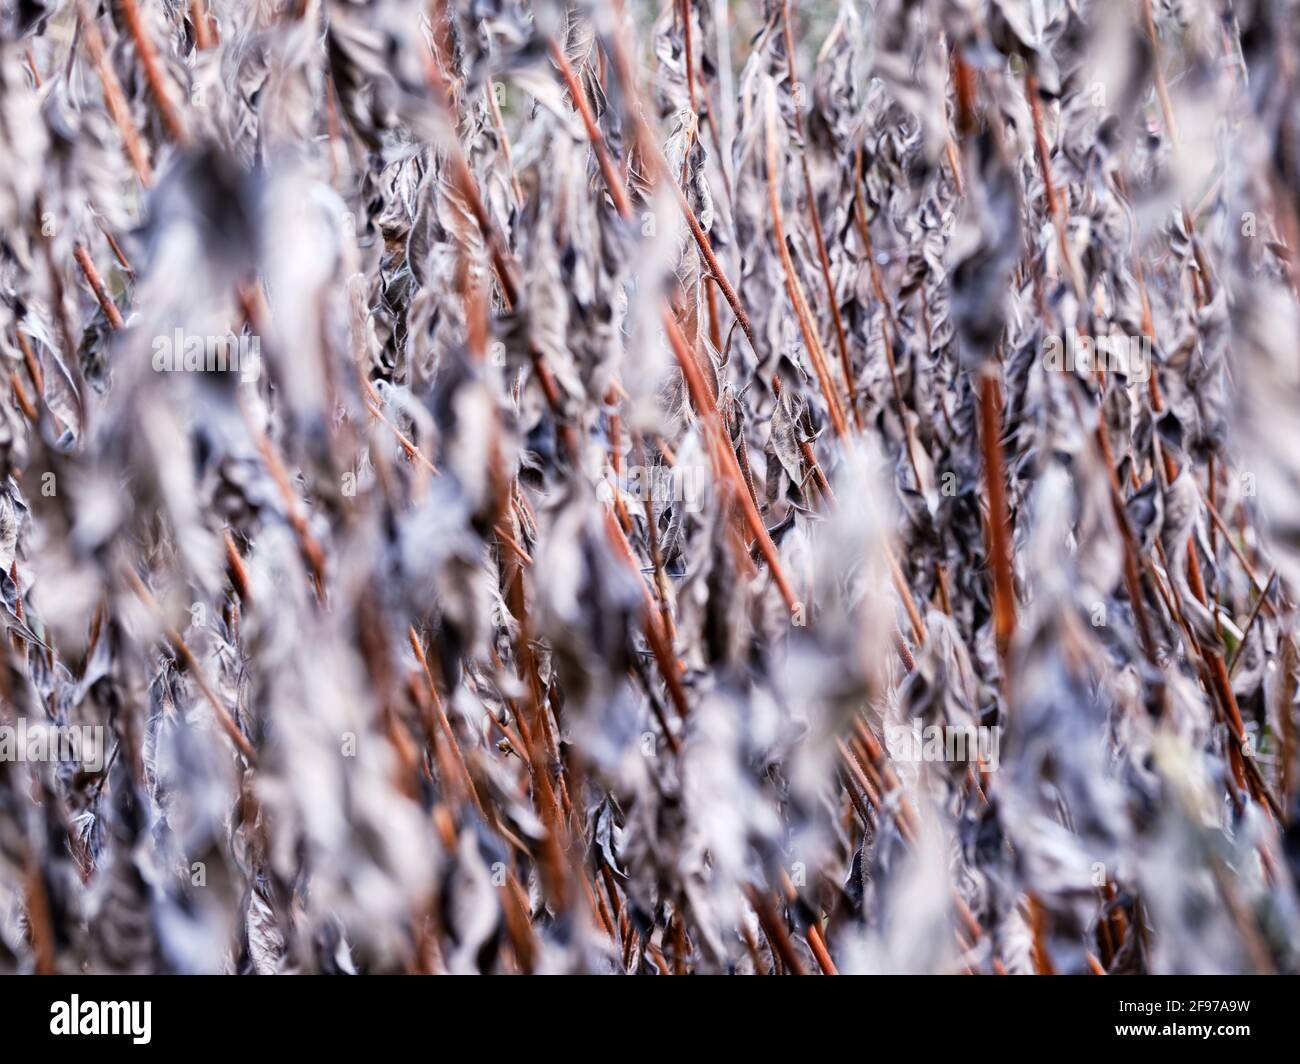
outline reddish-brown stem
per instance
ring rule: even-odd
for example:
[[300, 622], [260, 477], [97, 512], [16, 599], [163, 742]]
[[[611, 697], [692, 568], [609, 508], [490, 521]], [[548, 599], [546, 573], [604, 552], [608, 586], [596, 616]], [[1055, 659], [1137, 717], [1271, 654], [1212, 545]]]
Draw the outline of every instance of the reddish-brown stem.
[[[846, 386], [849, 408], [856, 428], [860, 433], [864, 427], [857, 405], [854, 377], [847, 341], [831, 271], [831, 266], [820, 215], [815, 196], [806, 149], [800, 159], [807, 208], [813, 231]], [[791, 24], [789, 0], [782, 0], [782, 13], [789, 79], [792, 86], [798, 84], [793, 31]], [[794, 114], [796, 131], [803, 140], [803, 124], [800, 110], [796, 107]]]
[[79, 243], [74, 246], [74, 256], [97, 301], [105, 314], [111, 327], [116, 331], [123, 329], [125, 324], [120, 312], [108, 292], [85, 247]]
[[105, 45], [96, 22], [82, 1], [78, 6], [78, 15], [88, 52], [101, 82], [106, 106], [122, 137], [125, 152], [142, 185], [146, 187], [152, 184], [153, 174], [141, 137], [132, 119], [121, 84], [107, 58]]
[[[754, 350], [758, 350], [750, 321], [716, 257], [709, 238], [700, 225], [682, 190], [670, 171], [658, 142], [638, 111], [633, 109], [631, 116], [635, 129], [637, 142], [653, 172], [651, 176], [672, 188], [682, 213], [714, 279]], [[606, 161], [601, 163], [602, 175], [613, 169], [605, 141], [595, 123], [585, 96], [579, 93], [574, 102], [583, 113], [583, 121], [598, 157], [605, 156]], [[572, 68], [562, 53], [555, 49], [553, 53], [567, 85], [576, 83]], [[626, 85], [632, 86], [631, 71], [615, 39], [616, 58]]]
[[1016, 613], [1005, 471], [1001, 439], [1001, 416], [999, 406], [997, 377], [991, 369], [985, 369], [979, 382], [980, 434], [988, 502], [987, 530], [989, 539], [989, 552], [994, 576], [993, 599], [995, 634], [999, 650], [1005, 659], [1016, 624]]
[[188, 137], [184, 124], [170, 94], [164, 79], [156, 47], [144, 26], [137, 0], [120, 0], [121, 11], [128, 30], [135, 44], [137, 53], [163, 124], [172, 140], [179, 144], [187, 143]]
[[[693, 407], [704, 420], [716, 469], [723, 478], [731, 482], [741, 505], [742, 515], [764, 558], [783, 598], [792, 612], [799, 608], [798, 602], [780, 564], [779, 557], [746, 486], [745, 479], [722, 425], [720, 412], [686, 340], [669, 307], [665, 306], [662, 318], [674, 354], [686, 380]], [[601, 170], [619, 213], [629, 218], [631, 207], [607, 148], [571, 66], [561, 50], [552, 42], [552, 54], [583, 118], [584, 125], [598, 158]], [[686, 205], [687, 219], [698, 229], [693, 214]], [[730, 289], [719, 272], [718, 280], [725, 293]], [[668, 174], [660, 154], [660, 173]], [[700, 247], [708, 246], [705, 237]], [[668, 183], [677, 188], [670, 176]], [[653, 143], [652, 138], [646, 137], [645, 142]]]
[[28, 855], [25, 890], [27, 923], [38, 975], [55, 975], [57, 971], [56, 942], [48, 894], [42, 869], [38, 859], [33, 852]]
[[9, 376], [10, 383], [15, 399], [24, 415], [34, 424], [39, 421], [39, 413], [34, 403], [27, 394], [26, 390], [16, 372], [11, 372]]
[[246, 568], [230, 532], [226, 530], [223, 537], [227, 564], [233, 585], [246, 611], [253, 603], [253, 598]]
[[213, 35], [207, 12], [207, 6], [205, 0], [190, 0], [189, 8], [191, 22], [194, 28], [195, 44], [197, 49], [201, 51], [211, 48], [213, 44]]
[[183, 661], [190, 676], [212, 709], [218, 723], [248, 763], [255, 767], [257, 760], [255, 752], [226, 707], [207, 682], [200, 663], [179, 632], [167, 624], [153, 595], [134, 571], [128, 570], [126, 574], [128, 582], [137, 596], [162, 627], [165, 635]]
[[[625, 535], [610, 511], [604, 511], [607, 534], [613, 546], [635, 574], [642, 593], [644, 606], [643, 627], [678, 714], [683, 720], [687, 717], [689, 710], [680, 676], [680, 668], [656, 606], [639, 572], [640, 566]], [[668, 737], [671, 743], [674, 739], [669, 733]]]
[[787, 291], [795, 310], [796, 316], [827, 406], [832, 425], [837, 435], [842, 439], [847, 437], [848, 431], [820, 341], [790, 255], [785, 234], [778, 187], [778, 155], [776, 145], [776, 103], [774, 90], [769, 90], [766, 103], [767, 184], [773, 227], [773, 236], [784, 271]]
[[628, 219], [632, 213], [632, 206], [622, 180], [615, 167], [601, 131], [596, 122], [583, 90], [570, 63], [557, 43], [552, 41], [550, 46], [551, 52], [576, 108], [595, 152], [606, 185], [619, 215]]
[[787, 930], [769, 899], [757, 889], [747, 885], [745, 892], [760, 922], [764, 931], [784, 965], [793, 975], [803, 975], [807, 972], [794, 948]]
[[422, 645], [414, 627], [408, 627], [408, 639], [425, 678], [432, 701], [436, 720], [452, 754], [459, 778], [461, 797], [472, 801], [481, 816], [486, 822], [488, 818], [479, 798], [458, 740], [452, 728]]
[[1036, 153], [1044, 185], [1047, 208], [1055, 228], [1061, 261], [1077, 297], [1083, 299], [1083, 286], [1069, 246], [1066, 215], [1067, 207], [1062, 193], [1058, 191], [1052, 173], [1049, 148], [1045, 134], [1042, 105], [1036, 77], [1027, 65], [1025, 69], [1025, 94], [1030, 106], [1033, 125]]
[[792, 613], [799, 609], [799, 604], [781, 565], [778, 553], [748, 492], [734, 452], [722, 428], [721, 418], [683, 336], [669, 309], [663, 310], [663, 321], [669, 341], [687, 384], [693, 407], [705, 423], [706, 438], [711, 437], [711, 450], [716, 469], [723, 479], [729, 480], [743, 517], [765, 560], [784, 601]]

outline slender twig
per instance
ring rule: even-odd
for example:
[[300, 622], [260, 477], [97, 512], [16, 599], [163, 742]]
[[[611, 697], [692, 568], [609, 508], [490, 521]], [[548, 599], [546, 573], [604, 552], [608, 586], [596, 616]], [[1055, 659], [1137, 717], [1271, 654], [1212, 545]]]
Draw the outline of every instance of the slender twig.
[[[831, 266], [821, 219], [814, 191], [806, 148], [800, 158], [807, 210], [813, 231], [846, 386], [850, 411], [857, 431], [862, 433], [864, 426], [857, 404], [857, 390], [844, 327], [831, 271]], [[782, 13], [789, 79], [792, 86], [798, 86], [793, 30], [791, 24], [789, 0], [782, 0]], [[796, 132], [802, 142], [804, 134], [801, 110], [796, 106], [794, 114]]]
[[987, 532], [989, 540], [988, 549], [993, 571], [993, 604], [995, 635], [1000, 652], [1005, 658], [1016, 624], [1016, 611], [1006, 490], [1007, 481], [1001, 439], [1001, 416], [999, 407], [997, 378], [991, 369], [986, 369], [979, 380], [980, 437], [988, 501]]
[[179, 112], [174, 103], [163, 75], [156, 47], [143, 22], [137, 0], [119, 0], [124, 20], [136, 47], [136, 51], [163, 124], [172, 140], [179, 144], [186, 144], [189, 138]]
[[114, 331], [119, 331], [125, 327], [124, 319], [108, 292], [85, 247], [79, 243], [74, 246], [74, 256], [81, 271]]
[[224, 704], [209, 684], [199, 661], [178, 631], [167, 624], [162, 611], [152, 594], [136, 573], [128, 569], [126, 573], [127, 582], [140, 600], [163, 628], [164, 635], [184, 662], [191, 678], [211, 707], [219, 725], [249, 764], [255, 766], [257, 762], [255, 751]]
[[78, 16], [86, 46], [102, 85], [106, 106], [122, 137], [125, 152], [142, 185], [148, 187], [153, 183], [153, 173], [140, 135], [134, 124], [121, 84], [107, 58], [105, 45], [94, 17], [90, 15], [84, 0], [78, 0]]
[[774, 85], [769, 82], [766, 104], [767, 181], [770, 207], [772, 214], [773, 236], [784, 271], [787, 290], [818, 378], [834, 430], [841, 439], [846, 438], [848, 431], [820, 341], [788, 248], [784, 228], [778, 188], [778, 155], [776, 145], [776, 118], [777, 110]]

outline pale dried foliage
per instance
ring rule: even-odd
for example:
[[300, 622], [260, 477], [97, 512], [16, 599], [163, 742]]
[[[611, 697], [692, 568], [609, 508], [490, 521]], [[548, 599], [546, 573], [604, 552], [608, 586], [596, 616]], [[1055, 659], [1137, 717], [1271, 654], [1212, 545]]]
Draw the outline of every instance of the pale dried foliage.
[[[515, 0], [8, 0], [0, 5], [0, 586], [4, 624], [0, 725], [103, 727], [105, 763], [0, 760], [0, 971], [124, 972], [1083, 973], [1295, 971], [1300, 964], [1296, 639], [1292, 595], [1300, 576], [1300, 108], [1300, 4], [1293, 0], [861, 0], [556, 4]], [[157, 351], [180, 334], [260, 344], [261, 374], [156, 371]], [[999, 729], [996, 757], [907, 760], [889, 737], [914, 726]], [[1061, 365], [1047, 354], [1060, 337], [1145, 338], [1154, 366]]]

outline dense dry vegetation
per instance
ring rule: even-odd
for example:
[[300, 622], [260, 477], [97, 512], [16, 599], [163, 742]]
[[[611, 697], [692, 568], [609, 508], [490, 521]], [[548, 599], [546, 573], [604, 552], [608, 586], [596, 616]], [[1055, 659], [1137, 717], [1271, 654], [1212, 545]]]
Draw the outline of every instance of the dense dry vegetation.
[[[1294, 0], [780, 0], [557, 3], [550, 0], [8, 0], [0, 5], [0, 618], [0, 971], [131, 972], [1083, 973], [1293, 971], [1300, 967], [1295, 587], [1300, 574], [1300, 106], [1300, 8]], [[75, 758], [48, 753], [73, 728], [84, 741]], [[973, 747], [902, 741], [931, 735], [979, 737]]]

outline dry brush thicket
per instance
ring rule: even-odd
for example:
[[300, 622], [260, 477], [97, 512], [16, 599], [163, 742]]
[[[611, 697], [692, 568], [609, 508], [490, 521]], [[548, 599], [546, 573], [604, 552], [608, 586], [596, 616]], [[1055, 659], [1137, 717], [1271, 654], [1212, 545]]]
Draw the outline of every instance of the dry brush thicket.
[[[33, 972], [1093, 973], [1295, 971], [1300, 965], [1295, 583], [1300, 576], [1300, 104], [1300, 5], [1293, 0], [879, 0], [532, 4], [510, 0], [8, 0], [0, 6], [0, 618], [0, 969]], [[85, 740], [77, 757], [50, 756], [71, 728]]]

